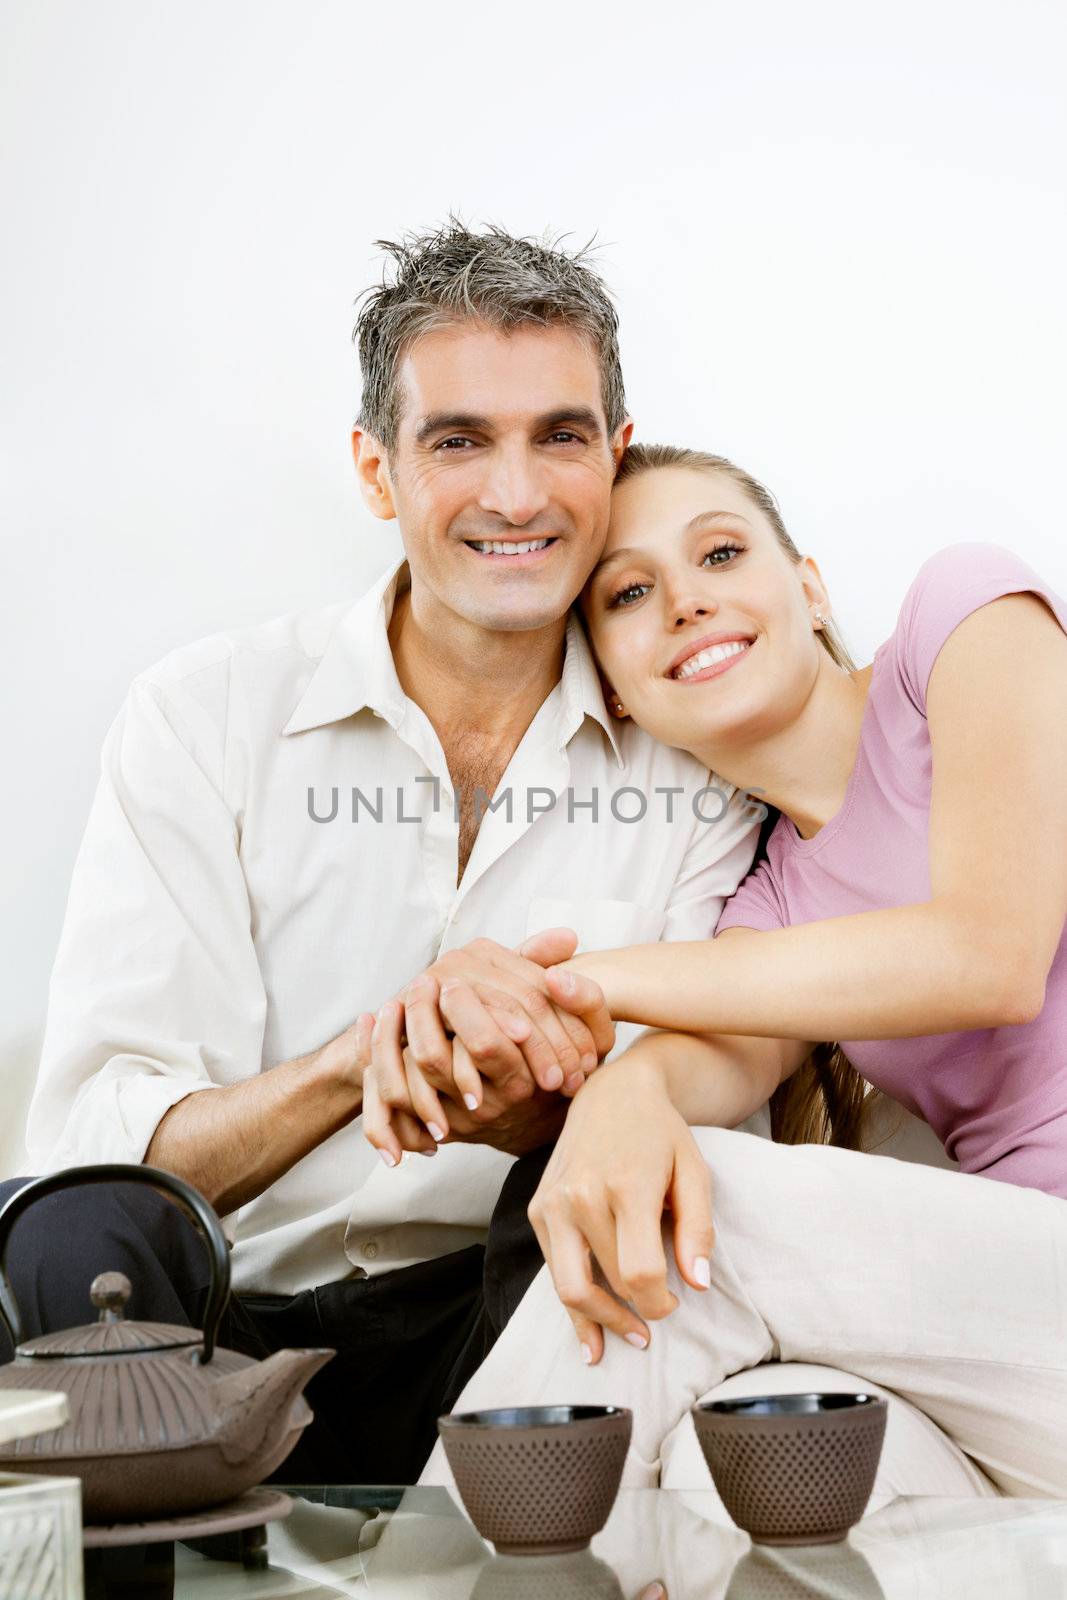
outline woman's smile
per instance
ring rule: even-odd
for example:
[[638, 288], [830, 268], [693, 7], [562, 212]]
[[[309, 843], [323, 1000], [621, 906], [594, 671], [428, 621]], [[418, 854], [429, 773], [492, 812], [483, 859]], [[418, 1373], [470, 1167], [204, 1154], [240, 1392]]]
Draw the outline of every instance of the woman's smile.
[[728, 634], [693, 640], [672, 662], [665, 675], [672, 680], [683, 683], [703, 682], [720, 675], [738, 664], [748, 652], [755, 640], [751, 635]]

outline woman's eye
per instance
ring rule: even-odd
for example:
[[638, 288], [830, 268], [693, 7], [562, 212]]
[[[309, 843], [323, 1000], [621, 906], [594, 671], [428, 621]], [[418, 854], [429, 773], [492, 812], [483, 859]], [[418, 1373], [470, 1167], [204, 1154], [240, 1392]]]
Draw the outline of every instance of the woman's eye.
[[[733, 544], [723, 544], [715, 547], [707, 552], [703, 558], [702, 565], [721, 565], [730, 564], [728, 557], [741, 553], [741, 547]], [[728, 559], [714, 559], [723, 557]]]
[[627, 586], [614, 594], [609, 600], [607, 604], [608, 609], [618, 608], [632, 604], [652, 587], [647, 584], [636, 583]]

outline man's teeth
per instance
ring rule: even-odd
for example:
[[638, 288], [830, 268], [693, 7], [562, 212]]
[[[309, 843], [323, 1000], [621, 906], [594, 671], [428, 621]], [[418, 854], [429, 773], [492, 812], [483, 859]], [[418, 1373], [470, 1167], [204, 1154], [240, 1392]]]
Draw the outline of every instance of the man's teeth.
[[505, 555], [520, 554], [543, 549], [549, 544], [549, 538], [537, 540], [514, 543], [499, 541], [484, 542], [470, 541], [472, 547], [480, 553], [491, 553]]
[[740, 640], [710, 647], [689, 658], [671, 675], [677, 679], [688, 678], [708, 667], [740, 653], [748, 648], [748, 643]]

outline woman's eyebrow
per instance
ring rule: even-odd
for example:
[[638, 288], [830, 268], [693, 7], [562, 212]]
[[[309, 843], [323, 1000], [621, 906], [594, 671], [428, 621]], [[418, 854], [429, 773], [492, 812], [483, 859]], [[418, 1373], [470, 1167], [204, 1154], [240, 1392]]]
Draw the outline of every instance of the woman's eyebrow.
[[[697, 514], [685, 526], [682, 531], [684, 535], [690, 535], [702, 531], [709, 525], [722, 520], [739, 521], [749, 526], [748, 520], [738, 512], [723, 510], [714, 510]], [[635, 558], [640, 559], [645, 552], [635, 547], [620, 547], [603, 558], [597, 565], [594, 576], [611, 565], [624, 559]]]

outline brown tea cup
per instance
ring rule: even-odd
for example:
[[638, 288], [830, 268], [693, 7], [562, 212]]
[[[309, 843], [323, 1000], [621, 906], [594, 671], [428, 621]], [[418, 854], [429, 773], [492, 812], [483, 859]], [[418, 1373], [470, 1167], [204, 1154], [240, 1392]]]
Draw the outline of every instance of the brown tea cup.
[[874, 1484], [886, 1426], [886, 1400], [868, 1393], [808, 1393], [748, 1397], [699, 1403], [691, 1409], [698, 1442], [723, 1502], [732, 1519], [758, 1543], [777, 1545], [821, 1544], [842, 1540], [864, 1512]]
[[617, 1407], [556, 1405], [524, 1408], [503, 1408], [439, 1417], [438, 1430], [459, 1492], [476, 1529], [504, 1555], [541, 1555], [583, 1550], [606, 1523], [618, 1491], [632, 1429], [632, 1412]]

